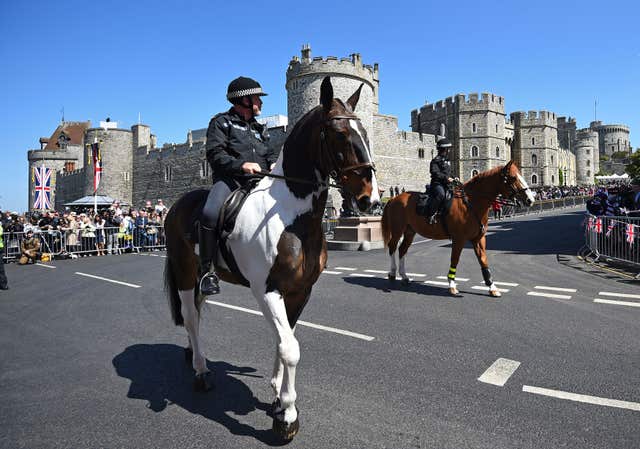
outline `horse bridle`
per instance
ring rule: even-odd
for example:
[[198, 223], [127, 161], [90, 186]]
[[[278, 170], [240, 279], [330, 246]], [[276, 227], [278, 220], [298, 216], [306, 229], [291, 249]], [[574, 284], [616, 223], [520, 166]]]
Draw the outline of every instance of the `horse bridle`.
[[328, 144], [326, 140], [326, 135], [325, 131], [329, 123], [335, 120], [355, 120], [360, 122], [359, 118], [355, 116], [337, 115], [327, 119], [327, 121], [320, 133], [320, 137], [324, 152], [329, 156], [331, 164], [334, 168], [329, 171], [328, 175], [339, 183], [342, 178], [352, 172], [357, 174], [358, 170], [365, 168], [371, 169], [374, 173], [376, 170], [374, 162], [364, 162], [355, 164], [345, 167], [339, 167], [339, 165], [345, 158], [340, 150], [335, 157], [332, 152], [328, 151]]
[[517, 201], [517, 195], [523, 192], [526, 192], [527, 188], [519, 188], [519, 189], [514, 186], [514, 183], [517, 179], [517, 177], [509, 175], [507, 171], [507, 165], [501, 169], [501, 176], [503, 183], [507, 185], [511, 192], [511, 195], [507, 198], [512, 201]]

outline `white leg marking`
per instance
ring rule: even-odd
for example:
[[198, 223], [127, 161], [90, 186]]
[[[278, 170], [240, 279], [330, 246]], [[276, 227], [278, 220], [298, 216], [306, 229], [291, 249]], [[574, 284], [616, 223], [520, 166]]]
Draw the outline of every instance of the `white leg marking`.
[[272, 377], [271, 380], [271, 386], [274, 392], [275, 398], [278, 399], [280, 398], [280, 394], [282, 383], [284, 370], [284, 366], [281, 357], [280, 359], [278, 348], [276, 348], [276, 352], [275, 357]]
[[295, 407], [295, 403], [297, 396], [295, 389], [295, 381], [296, 367], [300, 358], [300, 353], [299, 344], [294, 335], [293, 331], [289, 325], [284, 300], [279, 292], [274, 291], [265, 294], [258, 300], [264, 304], [265, 314], [275, 329], [278, 342], [277, 348], [279, 357], [283, 364], [283, 368], [282, 385], [280, 391], [281, 410], [276, 410], [277, 413], [284, 409], [284, 421], [289, 424], [293, 423], [297, 418], [297, 412]]
[[390, 255], [390, 267], [389, 274], [391, 277], [395, 277], [397, 272], [397, 269], [395, 257], [395, 251], [394, 253]]
[[407, 276], [405, 266], [405, 257], [403, 257], [399, 258], [399, 273], [403, 280], [410, 281], [410, 278]]
[[450, 289], [456, 289], [457, 287], [455, 280], [451, 279], [448, 279], [448, 284]]
[[197, 374], [201, 374], [209, 371], [206, 365], [206, 360], [201, 350], [199, 339], [199, 314], [195, 306], [193, 290], [184, 290], [178, 292], [181, 300], [181, 310], [184, 320], [184, 325], [189, 337], [190, 345], [193, 351], [193, 367]]

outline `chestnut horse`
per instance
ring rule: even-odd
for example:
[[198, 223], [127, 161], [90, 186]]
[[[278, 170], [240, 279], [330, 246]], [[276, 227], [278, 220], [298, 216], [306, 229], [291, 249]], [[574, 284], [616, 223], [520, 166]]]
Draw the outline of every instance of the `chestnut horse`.
[[[277, 339], [275, 363], [271, 383], [275, 396], [273, 411], [273, 430], [279, 437], [289, 440], [298, 432], [299, 426], [295, 386], [295, 374], [300, 355], [299, 345], [294, 335], [294, 327], [326, 262], [327, 254], [322, 222], [331, 178], [353, 195], [360, 209], [365, 210], [380, 200], [366, 132], [354, 112], [363, 84], [345, 103], [334, 97], [330, 79], [326, 76], [321, 85], [320, 104], [301, 118], [288, 136], [272, 172], [259, 181], [249, 194], [238, 215], [233, 229], [226, 242], [226, 247], [235, 259], [237, 270], [226, 268], [219, 258], [215, 263], [217, 272], [223, 281], [249, 286], [264, 316], [275, 332]], [[206, 190], [191, 191], [178, 200], [167, 215], [165, 223], [167, 255], [165, 270], [165, 283], [169, 294], [171, 310], [175, 325], [185, 325], [190, 344], [184, 351], [196, 374], [194, 385], [197, 390], [209, 390], [212, 386], [199, 336], [200, 307], [204, 299], [197, 287], [198, 260], [195, 242], [190, 238], [195, 211], [203, 205], [207, 194]]]
[[404, 284], [411, 282], [405, 271], [405, 256], [416, 233], [431, 239], [452, 239], [451, 263], [448, 275], [448, 285], [450, 294], [459, 296], [455, 281], [456, 268], [463, 248], [466, 241], [471, 241], [477, 258], [481, 266], [484, 282], [489, 288], [489, 295], [496, 297], [502, 296], [499, 290], [495, 285], [492, 279], [486, 254], [486, 239], [485, 232], [487, 228], [489, 207], [499, 194], [511, 200], [517, 199], [530, 207], [534, 201], [534, 196], [514, 162], [511, 161], [504, 166], [495, 168], [479, 174], [455, 190], [450, 210], [445, 218], [434, 224], [429, 224], [426, 218], [416, 213], [416, 203], [419, 196], [418, 192], [407, 192], [394, 197], [386, 204], [382, 219], [382, 231], [385, 244], [388, 248], [391, 264], [388, 278], [393, 281], [396, 276], [396, 265], [395, 254], [399, 241], [403, 237], [399, 250], [399, 273]]

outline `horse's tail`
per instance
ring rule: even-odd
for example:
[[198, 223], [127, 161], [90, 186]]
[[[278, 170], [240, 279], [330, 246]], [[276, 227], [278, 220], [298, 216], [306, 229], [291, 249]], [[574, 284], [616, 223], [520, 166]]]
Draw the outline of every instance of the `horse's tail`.
[[384, 209], [381, 222], [383, 239], [385, 247], [388, 247], [394, 233], [394, 229], [396, 229], [398, 238], [403, 234], [407, 225], [406, 210], [406, 205], [411, 195], [407, 192], [390, 199], [387, 203]]
[[184, 320], [181, 311], [181, 300], [179, 295], [172, 261], [170, 256], [168, 254], [165, 260], [164, 277], [164, 286], [167, 293], [172, 318], [175, 325], [179, 326], [184, 324]]
[[388, 244], [391, 238], [391, 232], [390, 215], [391, 211], [393, 199], [390, 199], [386, 204], [383, 213], [381, 221], [382, 235], [385, 247], [388, 247]]

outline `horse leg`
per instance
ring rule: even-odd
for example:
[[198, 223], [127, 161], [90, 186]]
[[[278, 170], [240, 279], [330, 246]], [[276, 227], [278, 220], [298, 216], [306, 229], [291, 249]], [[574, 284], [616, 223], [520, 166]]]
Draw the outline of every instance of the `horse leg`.
[[449, 286], [449, 292], [451, 295], [458, 296], [460, 295], [456, 285], [455, 278], [456, 270], [462, 250], [464, 247], [464, 240], [460, 241], [454, 241], [452, 242], [451, 263], [447, 277]]
[[[206, 364], [206, 359], [202, 353], [199, 338], [199, 313], [195, 304], [194, 289], [189, 290], [180, 290], [179, 292], [181, 303], [181, 312], [184, 319], [184, 326], [187, 331], [191, 350], [192, 362], [192, 366], [196, 373], [194, 384], [195, 391], [207, 391], [213, 389], [213, 383], [210, 377], [210, 373]], [[189, 347], [185, 351], [185, 358], [189, 358]]]
[[405, 230], [403, 239], [399, 249], [399, 273], [402, 279], [402, 284], [407, 285], [410, 283], [411, 279], [407, 276], [405, 268], [405, 257], [416, 233], [409, 225]]
[[390, 259], [390, 269], [388, 273], [388, 279], [391, 281], [395, 281], [396, 277], [397, 269], [395, 254], [401, 234], [399, 233], [396, 235], [392, 229], [392, 235], [390, 240], [388, 243], [388, 251]]
[[489, 292], [490, 296], [495, 297], [500, 297], [501, 293], [494, 283], [492, 279], [491, 273], [489, 269], [488, 260], [486, 254], [486, 238], [483, 234], [483, 236], [477, 240], [473, 242], [475, 254], [480, 264], [484, 281], [489, 288]]
[[[286, 440], [290, 440], [297, 434], [299, 427], [298, 413], [295, 403], [297, 396], [295, 389], [295, 379], [296, 369], [300, 356], [299, 344], [289, 324], [287, 313], [283, 297], [278, 291], [272, 291], [263, 294], [260, 299], [264, 306], [265, 316], [275, 329], [277, 340], [277, 355], [274, 370], [276, 380], [271, 382], [276, 384], [274, 389], [277, 393], [277, 383], [281, 384], [279, 395], [279, 404], [276, 399], [276, 406], [274, 410], [273, 431], [278, 435]], [[278, 372], [282, 363], [282, 381], [278, 382]]]

